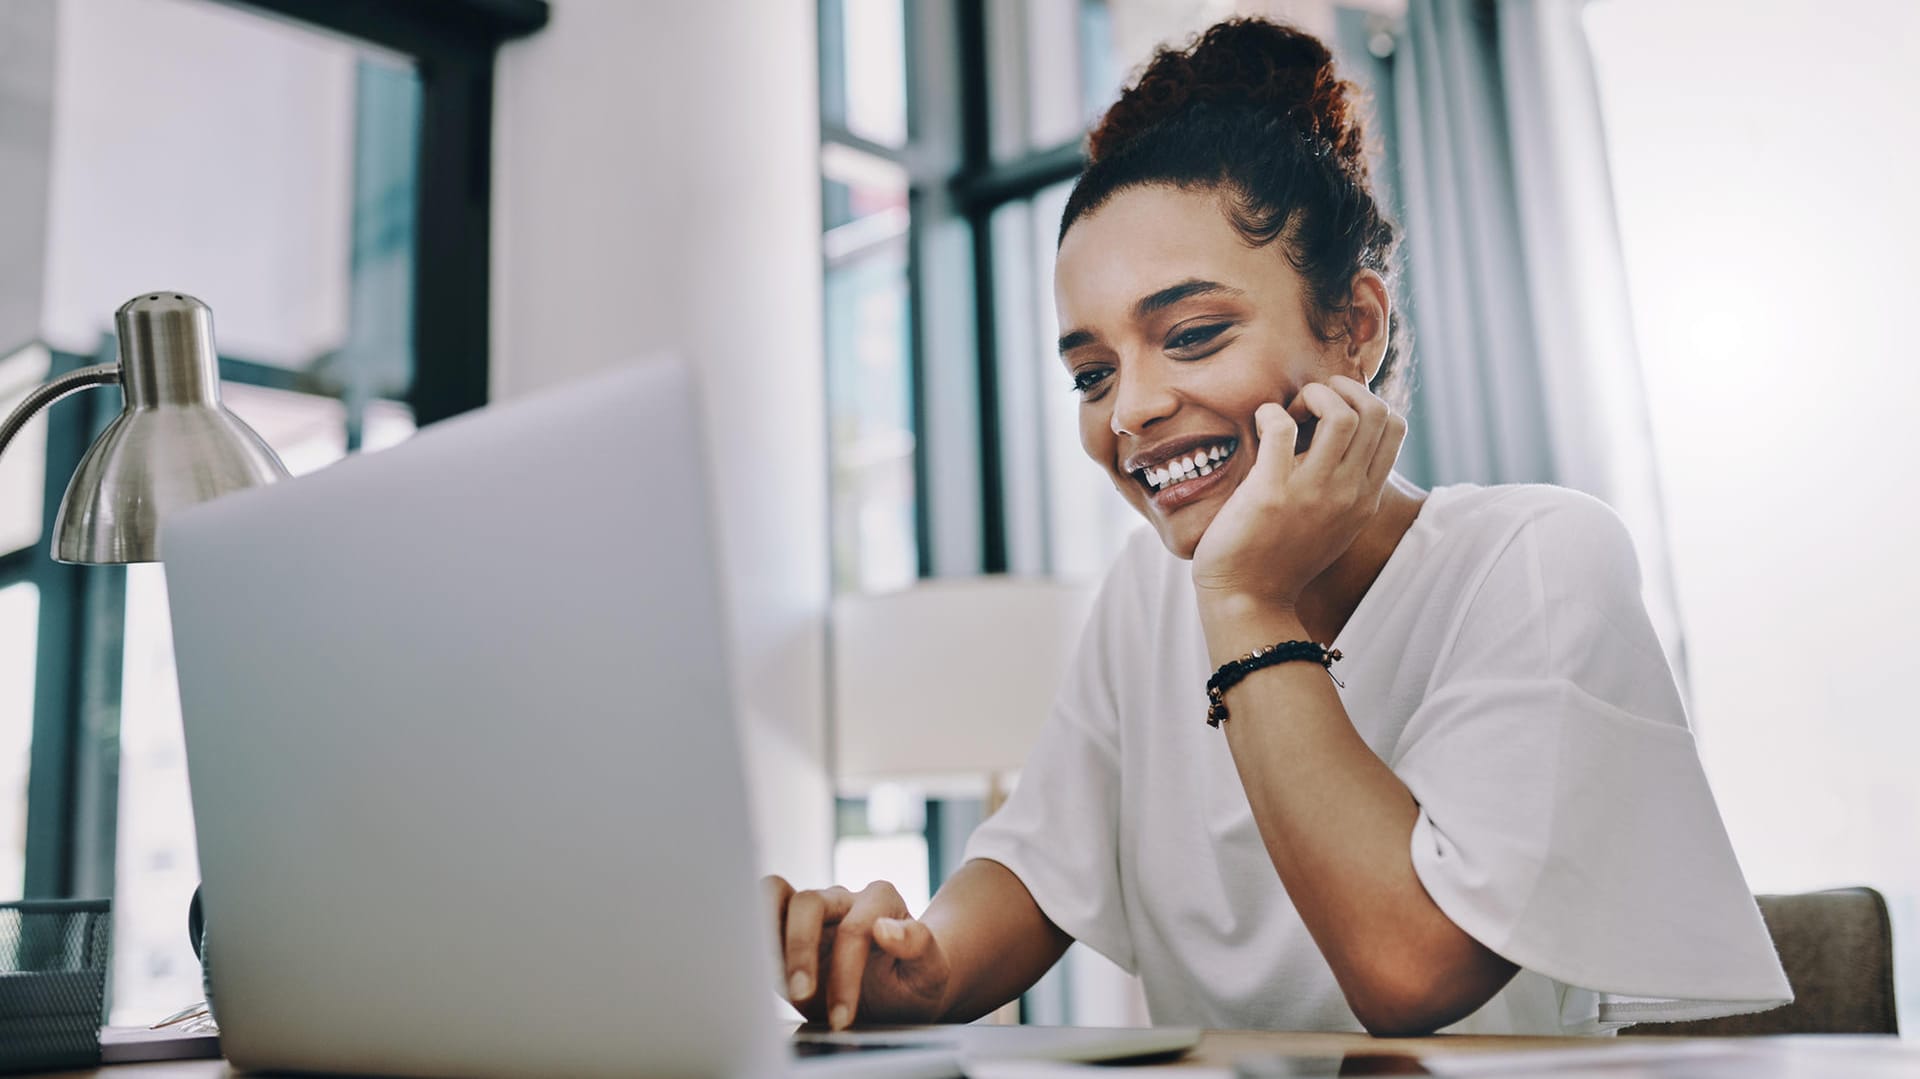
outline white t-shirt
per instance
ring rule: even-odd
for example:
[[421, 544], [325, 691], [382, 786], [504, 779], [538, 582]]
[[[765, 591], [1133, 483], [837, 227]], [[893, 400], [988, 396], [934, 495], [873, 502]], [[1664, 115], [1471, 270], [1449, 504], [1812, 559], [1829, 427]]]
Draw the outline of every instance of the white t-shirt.
[[[1522, 969], [1508, 987], [1450, 1031], [1484, 1033], [1594, 1033], [1635, 1021], [1688, 1019], [1766, 1009], [1792, 996], [1718, 816], [1673, 679], [1640, 597], [1638, 567], [1626, 529], [1604, 503], [1559, 487], [1437, 488], [1339, 635], [1341, 698], [1359, 733], [1409, 788], [1422, 809], [1411, 837], [1413, 866], [1432, 899], [1463, 930]], [[1281, 883], [1261, 840], [1224, 736], [1206, 725], [1204, 686], [1211, 671], [1187, 562], [1174, 557], [1144, 528], [1132, 538], [1107, 578], [1054, 709], [1008, 803], [973, 835], [965, 853], [1007, 865], [1058, 927], [1142, 978], [1154, 1022], [1220, 1028], [1361, 1029]]]

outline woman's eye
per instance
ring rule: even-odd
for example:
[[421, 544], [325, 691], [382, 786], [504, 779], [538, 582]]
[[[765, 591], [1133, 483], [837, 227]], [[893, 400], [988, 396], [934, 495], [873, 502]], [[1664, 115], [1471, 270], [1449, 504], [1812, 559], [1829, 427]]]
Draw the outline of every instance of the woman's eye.
[[1189, 327], [1180, 330], [1167, 340], [1165, 347], [1168, 351], [1189, 351], [1207, 344], [1228, 328], [1230, 323], [1217, 323]]
[[1102, 368], [1089, 368], [1073, 372], [1072, 377], [1073, 389], [1077, 392], [1084, 394], [1096, 387], [1108, 377], [1109, 371]]

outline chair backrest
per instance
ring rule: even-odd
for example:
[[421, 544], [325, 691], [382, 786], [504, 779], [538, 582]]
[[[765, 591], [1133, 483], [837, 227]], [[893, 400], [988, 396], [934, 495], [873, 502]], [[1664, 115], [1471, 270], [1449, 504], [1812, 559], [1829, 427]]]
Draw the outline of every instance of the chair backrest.
[[1765, 1012], [1689, 1022], [1648, 1024], [1627, 1028], [1622, 1034], [1708, 1036], [1847, 1033], [1898, 1034], [1893, 978], [1893, 951], [1889, 913], [1883, 897], [1872, 888], [1860, 887], [1800, 894], [1756, 897], [1795, 996], [1792, 1004]]

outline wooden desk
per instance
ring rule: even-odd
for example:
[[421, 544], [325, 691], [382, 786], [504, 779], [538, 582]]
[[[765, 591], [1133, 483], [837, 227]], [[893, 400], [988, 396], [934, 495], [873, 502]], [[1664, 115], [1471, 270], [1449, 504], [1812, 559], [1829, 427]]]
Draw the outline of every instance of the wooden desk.
[[[1816, 1038], [1688, 1039], [1632, 1038], [1445, 1037], [1410, 1039], [1377, 1039], [1355, 1034], [1207, 1031], [1198, 1048], [1180, 1061], [1131, 1069], [1113, 1068], [1104, 1073], [1118, 1079], [1129, 1072], [1230, 1075], [1236, 1060], [1253, 1056], [1345, 1057], [1402, 1058], [1410, 1069], [1419, 1057], [1446, 1054], [1482, 1055], [1570, 1048], [1622, 1053], [1621, 1067], [1594, 1070], [1591, 1062], [1578, 1070], [1582, 1077], [1600, 1075], [1613, 1079], [1659, 1079], [1696, 1074], [1722, 1079], [1726, 1076], [1855, 1076], [1920, 1078], [1920, 1043], [1882, 1036], [1825, 1036]], [[1729, 1069], [1723, 1061], [1715, 1068], [1648, 1069], [1628, 1066], [1628, 1057], [1660, 1046], [1707, 1047], [1724, 1046], [1764, 1054], [1748, 1066]], [[202, 1060], [116, 1066], [89, 1072], [63, 1073], [41, 1079], [226, 1079], [244, 1074], [230, 1070], [225, 1062]], [[1354, 1074], [1421, 1074], [1417, 1071], [1396, 1072], [1395, 1061], [1372, 1059], [1368, 1068], [1349, 1066]]]

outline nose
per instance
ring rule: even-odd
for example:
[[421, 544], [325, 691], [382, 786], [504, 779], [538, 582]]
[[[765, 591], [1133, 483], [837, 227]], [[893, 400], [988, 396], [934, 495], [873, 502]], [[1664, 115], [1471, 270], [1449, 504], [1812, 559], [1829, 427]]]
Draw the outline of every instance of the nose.
[[1173, 414], [1178, 409], [1179, 401], [1174, 384], [1166, 365], [1148, 358], [1129, 363], [1123, 363], [1112, 377], [1116, 380], [1113, 409], [1109, 419], [1114, 435], [1139, 436], [1149, 427]]

